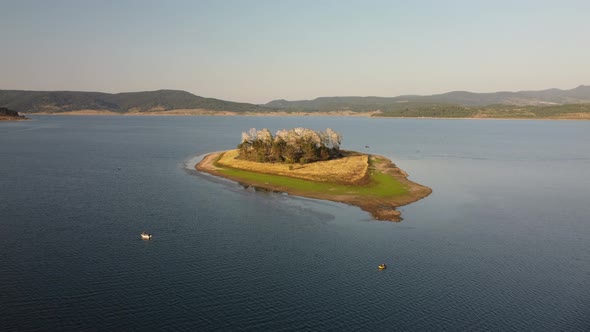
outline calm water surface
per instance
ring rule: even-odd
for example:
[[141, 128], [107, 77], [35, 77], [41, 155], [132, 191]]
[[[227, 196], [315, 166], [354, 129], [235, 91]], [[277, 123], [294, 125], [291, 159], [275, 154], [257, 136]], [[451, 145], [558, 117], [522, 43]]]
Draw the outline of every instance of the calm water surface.
[[[507, 121], [278, 117], [36, 117], [30, 122], [0, 123], [0, 330], [134, 330], [145, 329], [204, 330], [407, 330], [588, 331], [590, 327], [590, 122], [556, 121]], [[365, 150], [388, 157], [409, 173], [411, 179], [434, 189], [431, 197], [402, 208], [402, 223], [372, 221], [367, 212], [342, 204], [246, 190], [232, 182], [216, 179], [190, 170], [195, 156], [236, 146], [242, 131], [254, 127], [275, 130], [299, 126], [323, 129], [330, 127], [343, 133], [345, 149]], [[154, 234], [153, 241], [141, 241], [138, 234], [145, 229]], [[390, 267], [381, 273], [375, 266], [385, 261]]]

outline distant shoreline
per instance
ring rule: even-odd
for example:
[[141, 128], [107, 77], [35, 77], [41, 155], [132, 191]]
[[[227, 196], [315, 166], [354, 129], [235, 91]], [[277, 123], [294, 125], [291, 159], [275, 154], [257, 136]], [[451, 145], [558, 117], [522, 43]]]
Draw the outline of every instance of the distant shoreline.
[[284, 111], [268, 112], [245, 112], [223, 111], [215, 111], [200, 109], [176, 109], [178, 110], [147, 112], [130, 112], [122, 113], [105, 110], [86, 110], [59, 112], [46, 112], [22, 113], [26, 115], [48, 115], [63, 116], [67, 115], [78, 116], [93, 116], [97, 115], [102, 116], [340, 116], [363, 117], [371, 117], [382, 112], [377, 111], [369, 112], [336, 111], [324, 112], [288, 112]]
[[[339, 159], [323, 162], [317, 162], [311, 164], [328, 163], [332, 164], [315, 168], [335, 168], [344, 169], [344, 174], [360, 174], [361, 178], [355, 177], [345, 181], [348, 176], [343, 176], [341, 181], [326, 180], [334, 174], [326, 174], [316, 170], [306, 174], [295, 174], [299, 168], [308, 166], [298, 165], [293, 165], [287, 169], [292, 169], [293, 176], [284, 175], [286, 170], [271, 170], [277, 166], [262, 166], [266, 163], [256, 163], [235, 159], [236, 150], [209, 153], [194, 167], [199, 171], [229, 179], [248, 186], [305, 197], [332, 201], [354, 205], [369, 213], [378, 220], [401, 221], [400, 212], [395, 208], [412, 203], [426, 197], [432, 192], [430, 188], [408, 180], [407, 174], [388, 159], [381, 156], [362, 154], [355, 152], [344, 152], [348, 156], [354, 158], [364, 158], [365, 168], [361, 175], [358, 170], [345, 169], [354, 163], [345, 157], [339, 165]], [[391, 187], [397, 187], [393, 193]], [[316, 180], [309, 180], [310, 176]]]
[[28, 116], [40, 115], [63, 116], [144, 116], [148, 117], [153, 116], [241, 116], [272, 117], [321, 116], [328, 117], [332, 116], [337, 117], [350, 117], [406, 119], [434, 119], [457, 120], [552, 120], [585, 121], [590, 120], [590, 114], [579, 114], [575, 117], [540, 117], [536, 118], [524, 117], [435, 117], [407, 117], [379, 116], [384, 113], [380, 111], [362, 112], [343, 111], [315, 112], [288, 112], [284, 111], [268, 112], [245, 112], [223, 111], [215, 111], [199, 109], [177, 109], [179, 110], [148, 112], [130, 112], [122, 113], [105, 110], [86, 110], [59, 112], [48, 112], [20, 113]]
[[30, 118], [22, 117], [16, 117], [4, 116], [0, 116], [0, 121], [28, 121], [32, 120]]
[[392, 97], [366, 96], [325, 96], [312, 99], [294, 100], [276, 99], [263, 104], [256, 104], [223, 100], [198, 96], [186, 91], [163, 89], [151, 91], [112, 93], [85, 91], [50, 91], [0, 90], [0, 105], [22, 112], [33, 114], [78, 115], [126, 115], [159, 116], [178, 115], [183, 116], [194, 115], [217, 116], [345, 116], [368, 117], [476, 119], [545, 119], [590, 120], [590, 86], [580, 85], [572, 89], [553, 89], [510, 92], [506, 91], [479, 93], [464, 91], [453, 91], [439, 94], [427, 95], [408, 94]]

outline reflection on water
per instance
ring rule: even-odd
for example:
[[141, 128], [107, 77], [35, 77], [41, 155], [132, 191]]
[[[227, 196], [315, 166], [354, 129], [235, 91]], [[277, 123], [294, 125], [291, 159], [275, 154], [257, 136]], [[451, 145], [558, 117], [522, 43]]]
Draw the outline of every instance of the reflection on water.
[[256, 192], [267, 193], [284, 193], [284, 192], [267, 188], [257, 186], [244, 183], [240, 182], [237, 183], [244, 188], [246, 190], [252, 190]]

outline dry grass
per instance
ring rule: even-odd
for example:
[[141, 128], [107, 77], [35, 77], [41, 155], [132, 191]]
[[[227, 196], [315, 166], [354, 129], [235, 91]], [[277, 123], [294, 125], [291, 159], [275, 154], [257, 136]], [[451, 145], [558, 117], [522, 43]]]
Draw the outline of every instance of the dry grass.
[[352, 184], [360, 183], [366, 179], [368, 170], [368, 155], [354, 155], [332, 160], [312, 163], [303, 165], [295, 164], [291, 165], [287, 164], [261, 163], [235, 159], [238, 154], [238, 150], [229, 150], [219, 159], [218, 164], [228, 167], [261, 173], [279, 175], [319, 182], [328, 182]]
[[[225, 152], [218, 152], [207, 155], [204, 159], [195, 166], [197, 170], [237, 181], [241, 184], [310, 198], [323, 199], [355, 205], [366, 211], [370, 212], [375, 219], [397, 221], [401, 220], [400, 212], [394, 208], [412, 203], [429, 195], [433, 190], [408, 180], [407, 174], [388, 159], [384, 157], [372, 155], [370, 156], [348, 151], [345, 158], [326, 162], [315, 163], [317, 167], [308, 167], [314, 164], [298, 165], [299, 169], [290, 170], [288, 165], [271, 165], [234, 159], [238, 152], [234, 150]], [[347, 183], [342, 181], [344, 177], [350, 179], [360, 177], [361, 172], [347, 169], [353, 165], [357, 167], [364, 166], [366, 177], [359, 183]], [[226, 166], [229, 162], [230, 168], [219, 163], [225, 157]], [[237, 169], [235, 165], [240, 165], [248, 169]], [[337, 178], [334, 183], [325, 180]], [[305, 176], [296, 178], [293, 173]], [[330, 173], [335, 171], [338, 176]], [[326, 167], [326, 163], [333, 164]]]

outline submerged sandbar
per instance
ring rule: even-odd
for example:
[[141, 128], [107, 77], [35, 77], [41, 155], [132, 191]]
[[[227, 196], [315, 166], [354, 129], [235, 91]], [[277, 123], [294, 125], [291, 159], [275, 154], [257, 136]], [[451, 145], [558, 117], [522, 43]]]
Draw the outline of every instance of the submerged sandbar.
[[240, 183], [259, 188], [287, 193], [293, 195], [345, 203], [356, 206], [370, 213], [376, 219], [380, 220], [401, 221], [400, 213], [396, 208], [419, 200], [427, 196], [433, 191], [429, 188], [408, 180], [408, 175], [388, 159], [382, 156], [366, 154], [350, 151], [343, 151], [343, 157], [333, 160], [316, 162], [304, 165], [294, 164], [289, 165], [262, 163], [236, 159], [238, 153], [236, 149], [208, 154], [195, 166], [197, 170], [236, 181]]

